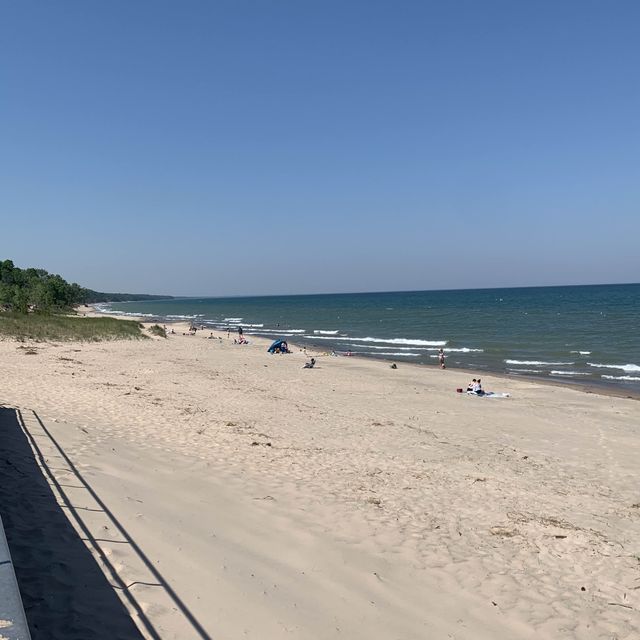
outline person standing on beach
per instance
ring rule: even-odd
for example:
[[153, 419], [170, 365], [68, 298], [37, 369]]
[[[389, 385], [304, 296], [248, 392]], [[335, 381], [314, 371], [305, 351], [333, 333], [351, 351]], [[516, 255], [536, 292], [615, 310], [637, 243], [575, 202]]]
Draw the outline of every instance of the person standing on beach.
[[241, 326], [238, 326], [238, 334], [240, 339], [242, 339], [243, 335], [243, 330]]
[[444, 352], [442, 348], [440, 348], [438, 355], [439, 362], [442, 369], [446, 369], [445, 360], [445, 356]]

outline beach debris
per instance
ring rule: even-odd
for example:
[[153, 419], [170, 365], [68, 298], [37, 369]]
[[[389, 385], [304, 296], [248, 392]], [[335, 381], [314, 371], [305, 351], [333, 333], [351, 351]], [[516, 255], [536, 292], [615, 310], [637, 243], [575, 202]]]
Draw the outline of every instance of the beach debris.
[[378, 507], [380, 507], [382, 503], [382, 502], [379, 498], [375, 497], [368, 497], [365, 501], [366, 503], [374, 505]]
[[264, 446], [271, 447], [272, 445], [272, 443], [270, 442], [266, 442], [262, 443], [257, 441], [253, 441], [251, 444], [251, 446]]
[[261, 500], [274, 501], [276, 500], [273, 496], [269, 495], [267, 495], [263, 497], [255, 497], [254, 500]]
[[391, 369], [396, 369], [398, 368], [396, 363], [392, 363], [390, 366]]

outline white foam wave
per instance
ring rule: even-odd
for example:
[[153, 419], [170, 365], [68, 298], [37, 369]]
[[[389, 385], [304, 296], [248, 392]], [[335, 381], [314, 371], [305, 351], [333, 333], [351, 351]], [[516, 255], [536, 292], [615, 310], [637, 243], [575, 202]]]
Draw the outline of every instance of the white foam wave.
[[328, 330], [314, 330], [314, 334], [327, 335], [336, 335], [340, 332], [337, 330], [330, 331]]
[[585, 355], [589, 355], [593, 352], [589, 351], [572, 351], [569, 353], [576, 354]]
[[103, 312], [112, 315], [128, 317], [134, 317], [151, 318], [158, 317], [154, 314], [148, 314], [140, 313], [128, 312], [113, 310], [109, 310], [105, 312]]
[[300, 334], [305, 333], [306, 329], [254, 329], [248, 332], [251, 333], [258, 335], [265, 334], [271, 335], [272, 334], [280, 334], [284, 333], [293, 334]]
[[588, 363], [587, 362], [588, 366], [599, 368], [620, 369], [626, 372], [640, 372], [640, 366], [635, 364], [627, 364], [623, 365], [611, 364]]
[[416, 357], [420, 355], [419, 353], [413, 353], [405, 351], [403, 352], [383, 352], [385, 353], [366, 351], [351, 351], [355, 355], [359, 355], [366, 354], [370, 355], [387, 356], [410, 357]]
[[[485, 350], [481, 349], [463, 347], [461, 348], [448, 348], [445, 350], [445, 354], [452, 352], [459, 352], [463, 353], [474, 352], [482, 352]], [[422, 352], [438, 351], [439, 347], [428, 347], [406, 346], [407, 347], [400, 346], [396, 346], [397, 349], [415, 350], [424, 351]], [[372, 349], [384, 350], [391, 348], [387, 346], [367, 345], [367, 348]], [[305, 338], [313, 339], [317, 339], [317, 336], [304, 335]], [[431, 357], [438, 357], [437, 355]]]
[[[436, 348], [412, 347], [407, 346], [407, 347], [398, 346], [397, 349], [411, 350], [428, 351], [436, 351]], [[391, 347], [387, 346], [367, 345], [368, 350], [369, 349], [383, 350], [387, 350]], [[305, 338], [313, 339], [317, 339], [317, 336], [306, 335]]]
[[241, 317], [228, 317], [230, 318], [225, 318], [224, 317], [223, 322], [232, 323], [239, 323], [244, 319]]
[[542, 371], [537, 369], [513, 369], [507, 368], [507, 372], [508, 371], [516, 373], [542, 373]]
[[573, 365], [575, 362], [557, 362], [535, 361], [522, 361], [510, 359], [507, 359], [503, 361], [507, 364], [521, 365], [548, 366], [564, 366]]
[[201, 313], [200, 315], [167, 315], [166, 318], [175, 319], [193, 319], [199, 317], [201, 317]]
[[602, 378], [607, 379], [615, 380], [636, 381], [640, 381], [640, 377], [630, 376], [619, 376], [605, 375], [601, 375]]
[[445, 346], [448, 341], [438, 341], [416, 340], [403, 338], [383, 339], [371, 337], [357, 338], [345, 336], [337, 336], [333, 337], [317, 336], [304, 336], [318, 340], [336, 340], [354, 342], [371, 342], [383, 344], [403, 345], [422, 346]]
[[549, 373], [552, 375], [565, 375], [569, 376], [586, 375], [591, 375], [587, 372], [568, 371], [558, 370], [553, 370]]

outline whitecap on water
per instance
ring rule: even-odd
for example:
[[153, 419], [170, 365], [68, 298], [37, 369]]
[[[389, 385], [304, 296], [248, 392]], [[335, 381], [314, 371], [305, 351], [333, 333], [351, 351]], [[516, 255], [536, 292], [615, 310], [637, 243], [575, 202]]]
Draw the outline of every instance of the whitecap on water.
[[369, 337], [360, 338], [345, 336], [308, 336], [318, 340], [336, 340], [354, 342], [370, 342], [382, 344], [404, 345], [421, 346], [445, 346], [448, 341], [433, 341], [402, 338], [397, 338], [389, 339]]
[[563, 375], [570, 376], [591, 375], [587, 372], [569, 371], [567, 371], [557, 370], [553, 370], [549, 373], [552, 375]]
[[625, 364], [623, 365], [613, 364], [587, 363], [588, 366], [599, 368], [620, 369], [626, 372], [640, 372], [640, 366], [635, 364]]
[[575, 364], [574, 362], [557, 362], [535, 361], [522, 361], [510, 359], [507, 359], [503, 361], [507, 364], [521, 365], [548, 366], [567, 366]]

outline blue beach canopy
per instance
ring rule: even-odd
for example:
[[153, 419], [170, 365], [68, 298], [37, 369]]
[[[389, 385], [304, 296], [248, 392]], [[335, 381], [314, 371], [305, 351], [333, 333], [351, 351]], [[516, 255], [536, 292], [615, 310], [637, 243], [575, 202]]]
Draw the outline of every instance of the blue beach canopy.
[[285, 340], [279, 339], [280, 340], [275, 340], [269, 348], [268, 351], [270, 353], [275, 353], [276, 349], [279, 348], [282, 350], [284, 344], [284, 348], [288, 350], [288, 346]]

